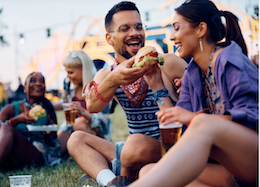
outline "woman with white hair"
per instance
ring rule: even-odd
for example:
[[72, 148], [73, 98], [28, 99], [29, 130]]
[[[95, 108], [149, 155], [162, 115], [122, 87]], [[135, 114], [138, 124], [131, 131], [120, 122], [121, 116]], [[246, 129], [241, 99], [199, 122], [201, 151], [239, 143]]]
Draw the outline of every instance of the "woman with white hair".
[[[63, 65], [67, 73], [67, 78], [68, 82], [64, 81], [67, 86], [64, 86], [65, 90], [63, 91], [69, 92], [72, 97], [72, 101], [70, 107], [77, 110], [77, 117], [73, 126], [73, 130], [72, 129], [68, 129], [61, 127], [58, 133], [59, 138], [61, 142], [67, 141], [72, 131], [75, 130], [81, 130], [104, 138], [111, 141], [111, 136], [112, 128], [109, 116], [110, 111], [108, 107], [101, 112], [92, 114], [88, 112], [85, 100], [85, 95], [82, 94], [82, 91], [85, 85], [92, 81], [97, 71], [93, 62], [89, 57], [85, 51], [81, 49], [70, 52], [63, 60]], [[57, 103], [59, 104], [54, 104], [56, 110], [62, 109], [61, 103]], [[63, 145], [61, 149], [62, 149], [62, 153], [66, 152], [66, 143], [60, 143]]]

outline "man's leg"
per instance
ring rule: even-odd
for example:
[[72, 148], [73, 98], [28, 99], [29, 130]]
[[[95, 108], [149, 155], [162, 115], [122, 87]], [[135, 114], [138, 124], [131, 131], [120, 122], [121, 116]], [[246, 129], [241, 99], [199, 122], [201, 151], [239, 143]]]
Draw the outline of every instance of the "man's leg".
[[[111, 142], [99, 137], [90, 134], [82, 131], [75, 131], [70, 137], [67, 143], [67, 146], [69, 153], [75, 160], [85, 173], [86, 173], [94, 179], [97, 180], [97, 178], [101, 171], [103, 175], [104, 171], [109, 172], [110, 168], [111, 161], [116, 158], [115, 151], [115, 143]], [[112, 170], [110, 174], [104, 174], [104, 176], [110, 175], [111, 177]]]
[[146, 135], [140, 134], [131, 134], [127, 139], [121, 153], [121, 165], [122, 163], [121, 174], [122, 176], [126, 176], [131, 179], [133, 180], [137, 179], [139, 171], [143, 166], [149, 163], [153, 163], [158, 161], [161, 157], [160, 144], [160, 142]]

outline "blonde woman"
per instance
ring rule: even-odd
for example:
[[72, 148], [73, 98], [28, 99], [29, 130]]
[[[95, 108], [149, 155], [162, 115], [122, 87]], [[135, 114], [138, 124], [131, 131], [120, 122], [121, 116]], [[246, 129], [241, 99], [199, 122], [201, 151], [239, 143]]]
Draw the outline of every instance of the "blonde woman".
[[[70, 107], [77, 110], [77, 117], [73, 126], [73, 130], [68, 129], [61, 126], [61, 130], [57, 133], [61, 142], [66, 142], [62, 143], [62, 153], [66, 153], [66, 143], [72, 131], [75, 130], [79, 130], [87, 132], [104, 138], [111, 141], [111, 136], [112, 128], [111, 123], [109, 117], [109, 107], [105, 108], [102, 112], [98, 113], [92, 114], [87, 111], [87, 108], [84, 95], [82, 95], [82, 91], [84, 86], [85, 85], [92, 80], [97, 71], [93, 62], [89, 57], [84, 50], [79, 49], [71, 52], [65, 57], [63, 61], [63, 65], [67, 73], [67, 78], [71, 84], [70, 86], [65, 86], [66, 91], [71, 93], [72, 98], [72, 102]], [[62, 108], [61, 102], [57, 104], [54, 104], [56, 110], [61, 110]]]

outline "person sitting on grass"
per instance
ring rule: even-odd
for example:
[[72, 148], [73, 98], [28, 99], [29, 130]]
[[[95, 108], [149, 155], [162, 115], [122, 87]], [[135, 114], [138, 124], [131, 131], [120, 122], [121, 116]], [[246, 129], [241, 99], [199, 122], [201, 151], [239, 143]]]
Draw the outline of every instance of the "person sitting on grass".
[[[259, 121], [258, 114], [258, 68], [248, 59], [246, 45], [239, 26], [237, 17], [229, 11], [220, 11], [210, 0], [187, 0], [177, 9], [172, 21], [173, 31], [170, 39], [180, 46], [178, 53], [183, 58], [192, 56], [193, 60], [188, 66], [183, 77], [180, 96], [177, 106], [162, 110], [157, 113], [158, 121], [163, 125], [172, 122], [178, 122], [188, 126], [182, 137], [165, 155], [158, 163], [144, 166], [140, 172], [140, 178], [129, 186], [130, 187], [175, 186], [173, 187], [194, 186], [244, 186], [249, 187], [257, 185], [258, 173], [258, 125]], [[207, 163], [209, 157], [215, 159], [219, 164]], [[154, 80], [155, 74], [149, 74], [146, 79]], [[222, 15], [226, 20], [226, 26], [221, 21]], [[162, 80], [158, 80], [154, 85], [161, 85]]]
[[[66, 158], [68, 155], [66, 143], [72, 132], [78, 130], [87, 132], [94, 135], [105, 139], [111, 141], [112, 126], [111, 121], [109, 116], [110, 112], [110, 104], [105, 109], [98, 113], [94, 113], [92, 114], [88, 112], [85, 100], [85, 96], [82, 94], [83, 86], [92, 81], [97, 71], [93, 62], [85, 51], [81, 49], [79, 49], [69, 53], [63, 60], [63, 65], [67, 73], [66, 81], [64, 81], [64, 94], [66, 93], [70, 94], [71, 100], [72, 101], [70, 107], [77, 111], [77, 117], [74, 125], [68, 128], [66, 123], [61, 124], [60, 129], [58, 132], [58, 137], [61, 143], [61, 147], [62, 157]], [[62, 110], [62, 101], [53, 104], [56, 111], [58, 110]], [[70, 89], [73, 84], [74, 88]]]
[[[52, 105], [51, 102], [44, 97], [45, 91], [45, 77], [39, 72], [33, 72], [27, 76], [25, 83], [25, 87], [26, 99], [19, 101], [15, 101], [14, 103], [6, 105], [0, 113], [0, 119], [2, 122], [0, 125], [0, 169], [5, 170], [20, 169], [25, 166], [33, 165], [38, 166], [59, 164], [61, 160], [60, 155], [60, 144], [57, 138], [56, 132], [51, 132], [29, 131], [26, 126], [29, 124], [36, 126], [41, 125], [48, 125], [57, 124], [56, 114]], [[46, 115], [36, 120], [33, 118], [28, 116], [30, 109], [36, 105], [41, 105], [46, 112]]]
[[168, 88], [155, 93], [147, 84], [143, 76], [150, 68], [149, 66], [132, 68], [136, 53], [144, 46], [145, 40], [145, 26], [142, 22], [139, 11], [133, 2], [126, 1], [122, 1], [111, 8], [108, 12], [105, 19], [106, 35], [106, 41], [114, 48], [116, 60], [113, 66], [100, 70], [96, 75], [88, 90], [90, 91], [86, 100], [89, 112], [101, 112], [108, 104], [113, 97], [121, 105], [126, 115], [130, 135], [125, 142], [110, 142], [82, 131], [75, 131], [70, 137], [67, 144], [70, 155], [74, 158], [83, 171], [103, 186], [111, 185], [118, 180], [129, 178], [122, 185], [126, 184], [137, 178], [140, 168], [145, 164], [158, 161], [161, 156], [160, 151], [160, 140], [159, 125], [155, 113], [159, 110], [158, 103], [158, 94], [168, 98], [174, 105], [178, 99], [175, 94], [174, 84], [173, 82], [175, 78], [181, 78], [185, 70], [187, 64], [184, 60], [173, 54], [163, 54], [165, 64], [161, 67], [164, 84]]

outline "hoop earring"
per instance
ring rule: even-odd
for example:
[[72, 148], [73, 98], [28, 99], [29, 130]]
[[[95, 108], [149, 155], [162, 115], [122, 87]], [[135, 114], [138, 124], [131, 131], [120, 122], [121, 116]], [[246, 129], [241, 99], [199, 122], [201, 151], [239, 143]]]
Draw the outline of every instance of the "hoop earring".
[[203, 46], [201, 38], [200, 37], [199, 42], [201, 52], [203, 52]]

